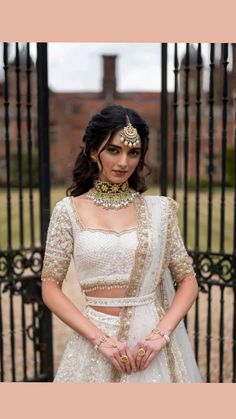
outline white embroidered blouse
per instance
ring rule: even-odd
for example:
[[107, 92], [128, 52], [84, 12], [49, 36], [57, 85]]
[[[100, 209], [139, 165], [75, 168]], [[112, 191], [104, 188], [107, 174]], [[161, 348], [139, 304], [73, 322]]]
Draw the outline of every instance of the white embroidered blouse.
[[[73, 257], [78, 277], [82, 290], [88, 290], [99, 289], [114, 287], [124, 287], [128, 286], [131, 270], [134, 263], [137, 246], [137, 229], [124, 230], [120, 233], [108, 230], [85, 228], [81, 225], [72, 197], [65, 197], [55, 205], [51, 217], [47, 235], [46, 245], [41, 280], [54, 280], [61, 284], [66, 275], [70, 262], [72, 256]], [[169, 257], [167, 265], [172, 275], [173, 280], [177, 283], [190, 274], [195, 275], [191, 259], [188, 255], [183, 242], [178, 224], [177, 213], [178, 203], [169, 197], [151, 196], [144, 196], [144, 202], [151, 202], [154, 209], [156, 200], [167, 200], [168, 218], [169, 227], [171, 230], [169, 248]], [[153, 210], [153, 214], [148, 216], [148, 228], [151, 228], [152, 217], [156, 215]], [[152, 250], [150, 251], [155, 251], [155, 243]], [[162, 239], [157, 237], [156, 240]]]

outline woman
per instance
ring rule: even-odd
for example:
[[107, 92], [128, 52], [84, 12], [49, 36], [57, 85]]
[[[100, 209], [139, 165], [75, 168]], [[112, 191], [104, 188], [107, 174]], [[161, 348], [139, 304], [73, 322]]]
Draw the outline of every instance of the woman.
[[[146, 190], [143, 174], [144, 160], [148, 147], [148, 126], [135, 110], [118, 106], [109, 106], [93, 116], [86, 129], [83, 140], [84, 146], [76, 159], [72, 185], [67, 191], [67, 196], [56, 204], [52, 214], [48, 231], [42, 276], [42, 294], [44, 302], [59, 318], [73, 329], [54, 381], [85, 382], [202, 382], [182, 319], [197, 297], [198, 287], [191, 261], [187, 253], [180, 235], [177, 218], [177, 203], [172, 198], [161, 196], [145, 196], [141, 194]], [[61, 287], [73, 255], [74, 261], [81, 287], [86, 299], [86, 308], [81, 312], [63, 293]], [[172, 282], [178, 285], [176, 294]]]

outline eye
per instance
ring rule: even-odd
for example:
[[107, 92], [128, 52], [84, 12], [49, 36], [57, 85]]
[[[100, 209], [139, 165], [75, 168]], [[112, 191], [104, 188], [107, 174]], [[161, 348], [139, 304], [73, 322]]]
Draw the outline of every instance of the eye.
[[112, 147], [108, 147], [107, 150], [113, 154], [116, 154], [120, 151], [117, 149]]
[[136, 149], [131, 149], [129, 153], [133, 156], [137, 156], [140, 155], [140, 150]]

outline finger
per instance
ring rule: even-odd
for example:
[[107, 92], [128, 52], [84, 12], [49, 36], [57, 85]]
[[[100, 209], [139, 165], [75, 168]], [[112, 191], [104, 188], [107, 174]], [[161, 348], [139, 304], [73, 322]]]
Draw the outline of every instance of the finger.
[[132, 372], [136, 372], [137, 369], [136, 368], [135, 360], [134, 356], [129, 348], [130, 347], [127, 347], [126, 352], [130, 362]]
[[138, 355], [138, 351], [140, 347], [139, 342], [138, 342], [134, 349], [133, 355], [135, 362], [136, 369], [138, 369], [138, 362], [139, 358]]
[[147, 358], [142, 369], [146, 369], [150, 364], [151, 362], [154, 358], [156, 354], [155, 352], [151, 352], [150, 356]]
[[125, 349], [123, 349], [121, 356], [124, 355], [128, 358], [126, 362], [123, 363], [124, 367], [125, 367], [125, 371], [129, 374], [130, 374], [132, 370], [131, 371], [131, 366], [130, 362], [129, 357], [126, 351], [126, 347]]
[[141, 342], [139, 345], [139, 348], [137, 352], [136, 361], [136, 365], [139, 370], [140, 368], [141, 363], [142, 359], [142, 356], [139, 355], [139, 351], [140, 349], [144, 349], [145, 351], [145, 348], [143, 344]]
[[134, 347], [133, 356], [134, 360], [136, 360], [139, 347], [137, 344], [135, 348]]
[[125, 364], [126, 370], [128, 374], [129, 372], [129, 375], [132, 371], [133, 370], [131, 362], [133, 362], [133, 357], [131, 352], [127, 344], [126, 344], [123, 351], [126, 356], [128, 357], [128, 361]]
[[145, 355], [141, 358], [140, 367], [138, 367], [142, 370], [143, 369], [146, 362], [152, 352], [153, 352], [151, 348], [147, 348]]
[[[125, 368], [127, 373], [130, 374], [131, 374], [132, 370], [129, 358], [128, 359], [128, 361], [124, 363]], [[126, 353], [125, 355], [128, 357], [128, 355]]]
[[121, 373], [123, 372], [119, 364], [115, 358], [113, 358], [112, 362], [116, 369]]
[[119, 352], [116, 352], [114, 355], [114, 357], [118, 363], [120, 367], [121, 368], [123, 373], [127, 372], [126, 371], [126, 369], [120, 358], [121, 354], [120, 356]]

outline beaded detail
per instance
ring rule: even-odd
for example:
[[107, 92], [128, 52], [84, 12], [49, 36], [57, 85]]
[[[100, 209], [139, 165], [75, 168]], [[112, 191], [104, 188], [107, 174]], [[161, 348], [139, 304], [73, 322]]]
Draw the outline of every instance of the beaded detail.
[[128, 283], [122, 283], [124, 282], [119, 283], [118, 280], [114, 279], [112, 282], [106, 281], [108, 280], [100, 281], [105, 285], [101, 285], [96, 282], [98, 281], [94, 281], [96, 285], [92, 286], [87, 285], [87, 284], [81, 286], [81, 288], [83, 292], [87, 292], [99, 290], [102, 290], [119, 289], [127, 288], [128, 287]]
[[178, 285], [184, 278], [193, 276], [195, 277], [196, 275], [194, 271], [191, 257], [188, 254], [185, 247], [180, 231], [178, 224], [177, 212], [178, 208], [178, 203], [172, 199], [173, 198], [168, 197], [170, 210], [169, 209], [169, 214], [168, 229], [170, 230], [168, 234], [167, 241], [168, 241], [167, 246], [170, 250], [169, 263], [168, 268], [170, 269], [173, 279]]
[[137, 230], [136, 228], [123, 231], [122, 234], [112, 232], [109, 230], [103, 230], [83, 227], [80, 222], [73, 197], [68, 197], [68, 209], [71, 213], [75, 229], [74, 258], [75, 266], [78, 273], [81, 287], [84, 291], [89, 290], [119, 287], [125, 288], [128, 283], [129, 277], [133, 262], [137, 243]]
[[146, 295], [138, 297], [130, 297], [118, 298], [90, 297], [86, 296], [86, 304], [89, 305], [94, 306], [115, 307], [129, 307], [143, 305], [148, 304], [154, 302], [156, 297], [156, 293], [154, 291], [153, 293]]
[[127, 127], [126, 125], [120, 134], [120, 141], [125, 145], [131, 148], [136, 147], [139, 145], [140, 141], [140, 137], [137, 130], [131, 123], [127, 115]]
[[94, 187], [90, 189], [86, 195], [88, 198], [94, 201], [96, 205], [101, 206], [108, 209], [113, 209], [117, 210], [126, 207], [130, 203], [134, 201], [137, 196], [139, 196], [139, 192], [137, 192], [133, 189], [129, 187], [128, 181], [124, 182], [120, 184], [114, 184], [110, 182], [104, 182], [97, 179], [94, 183]]
[[46, 278], [43, 277], [40, 279], [44, 282], [54, 282], [58, 285], [59, 285], [63, 282], [56, 279], [57, 278], [45, 277]]
[[52, 213], [47, 233], [47, 236], [45, 252], [41, 277], [41, 279], [47, 278], [47, 280], [56, 280], [62, 282], [64, 279], [68, 270], [73, 251], [73, 236], [71, 223], [65, 206], [63, 201], [59, 201], [55, 206]]

